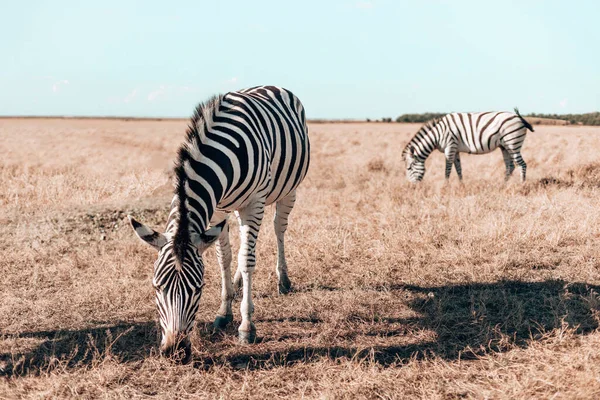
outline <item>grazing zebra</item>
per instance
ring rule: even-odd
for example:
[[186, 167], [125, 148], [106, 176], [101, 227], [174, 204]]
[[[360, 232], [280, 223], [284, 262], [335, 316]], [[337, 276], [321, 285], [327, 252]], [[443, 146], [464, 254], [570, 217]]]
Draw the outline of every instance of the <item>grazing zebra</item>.
[[[188, 334], [194, 322], [204, 283], [204, 268], [202, 254], [212, 243], [217, 242], [217, 255], [222, 277], [221, 305], [214, 323], [215, 328], [224, 328], [232, 319], [232, 301], [234, 297], [234, 287], [242, 287], [241, 315], [242, 320], [238, 330], [240, 342], [247, 343], [255, 340], [256, 330], [252, 318], [254, 308], [251, 296], [252, 277], [255, 267], [255, 246], [266, 205], [276, 203], [274, 222], [278, 248], [277, 274], [280, 293], [287, 293], [291, 288], [284, 251], [284, 234], [287, 228], [288, 218], [296, 200], [296, 189], [306, 175], [309, 166], [310, 148], [304, 108], [298, 98], [286, 89], [270, 86], [261, 86], [216, 96], [197, 107], [188, 127], [185, 141], [179, 150], [175, 168], [176, 186], [165, 233], [159, 233], [129, 217], [132, 226], [139, 237], [158, 251], [158, 259], [155, 264], [153, 283], [162, 331], [161, 351], [168, 356], [184, 351], [184, 360], [189, 360], [191, 352]], [[232, 256], [229, 240], [227, 215], [234, 210], [240, 226], [240, 245], [237, 270], [232, 284], [230, 267]]]
[[522, 182], [526, 177], [526, 164], [521, 155], [520, 151], [526, 136], [527, 130], [534, 131], [532, 126], [521, 116], [516, 107], [515, 113], [503, 112], [461, 113], [451, 113], [439, 119], [435, 119], [424, 125], [410, 141], [402, 152], [402, 157], [406, 164], [408, 180], [412, 182], [421, 181], [425, 173], [425, 161], [433, 150], [437, 149], [445, 154], [446, 161], [445, 178], [449, 179], [452, 167], [454, 165], [460, 180], [462, 180], [462, 172], [459, 153], [485, 154], [494, 150], [498, 147], [502, 150], [506, 171], [505, 180], [508, 180], [515, 168], [514, 163], [520, 166]]

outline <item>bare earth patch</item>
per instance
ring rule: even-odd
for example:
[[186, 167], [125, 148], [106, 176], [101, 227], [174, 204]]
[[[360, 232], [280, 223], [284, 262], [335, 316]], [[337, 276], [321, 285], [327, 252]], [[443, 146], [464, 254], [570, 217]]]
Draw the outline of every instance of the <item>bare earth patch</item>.
[[[193, 363], [177, 366], [157, 356], [157, 318], [150, 281], [155, 254], [136, 239], [124, 218], [129, 212], [160, 229], [165, 225], [170, 197], [169, 169], [184, 131], [186, 121], [152, 121], [12, 119], [0, 123], [0, 398], [64, 397], [69, 398], [198, 398], [506, 398], [600, 398], [600, 162], [600, 128], [540, 125], [526, 139], [523, 155], [528, 164], [528, 181], [522, 186], [516, 177], [504, 185], [502, 155], [462, 156], [464, 184], [459, 184], [454, 171], [449, 185], [443, 184], [444, 157], [437, 152], [428, 160], [425, 180], [418, 186], [409, 185], [400, 156], [403, 146], [419, 126], [406, 124], [311, 124], [312, 164], [290, 220], [287, 251], [293, 290], [288, 296], [277, 296], [272, 209], [265, 217], [257, 251], [257, 275], [254, 286], [258, 343], [250, 346], [237, 345], [236, 322], [223, 333], [214, 333], [210, 327], [219, 303], [220, 278], [213, 248], [206, 253], [207, 282], [193, 335]], [[232, 234], [234, 249], [239, 240]]]

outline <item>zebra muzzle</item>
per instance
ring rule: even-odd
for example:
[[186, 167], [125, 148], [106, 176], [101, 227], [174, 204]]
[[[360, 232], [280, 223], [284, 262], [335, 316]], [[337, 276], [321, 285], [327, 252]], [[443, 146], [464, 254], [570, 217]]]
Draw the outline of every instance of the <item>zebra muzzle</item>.
[[188, 337], [183, 335], [168, 334], [164, 339], [160, 347], [161, 354], [165, 357], [169, 358], [175, 362], [184, 363], [188, 363], [191, 359], [191, 343]]

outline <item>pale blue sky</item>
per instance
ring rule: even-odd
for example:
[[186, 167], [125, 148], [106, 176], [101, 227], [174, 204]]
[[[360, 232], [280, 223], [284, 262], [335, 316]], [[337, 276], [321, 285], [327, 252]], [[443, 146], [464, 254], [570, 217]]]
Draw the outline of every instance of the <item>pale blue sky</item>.
[[3, 55], [0, 64], [0, 115], [58, 115], [189, 116], [196, 103], [216, 93], [262, 84], [283, 85], [297, 94], [306, 106], [308, 118], [369, 118], [394, 117], [407, 112], [509, 110], [518, 105], [522, 112], [578, 113], [600, 110], [600, 2], [591, 1], [365, 1], [235, 1], [35, 1], [2, 1], [0, 8], [0, 43]]

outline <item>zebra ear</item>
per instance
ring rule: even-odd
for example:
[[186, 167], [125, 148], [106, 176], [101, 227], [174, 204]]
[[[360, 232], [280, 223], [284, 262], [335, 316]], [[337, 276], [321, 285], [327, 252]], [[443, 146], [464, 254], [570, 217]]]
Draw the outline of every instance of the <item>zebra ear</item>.
[[130, 215], [128, 215], [129, 221], [137, 236], [146, 243], [154, 248], [158, 250], [167, 243], [167, 239], [165, 235], [155, 231], [147, 226], [141, 223], [136, 220]]
[[192, 243], [198, 248], [201, 253], [207, 249], [218, 239], [224, 228], [226, 223], [226, 219], [220, 223], [214, 226], [207, 230], [203, 233], [199, 235], [193, 235], [192, 239]]

